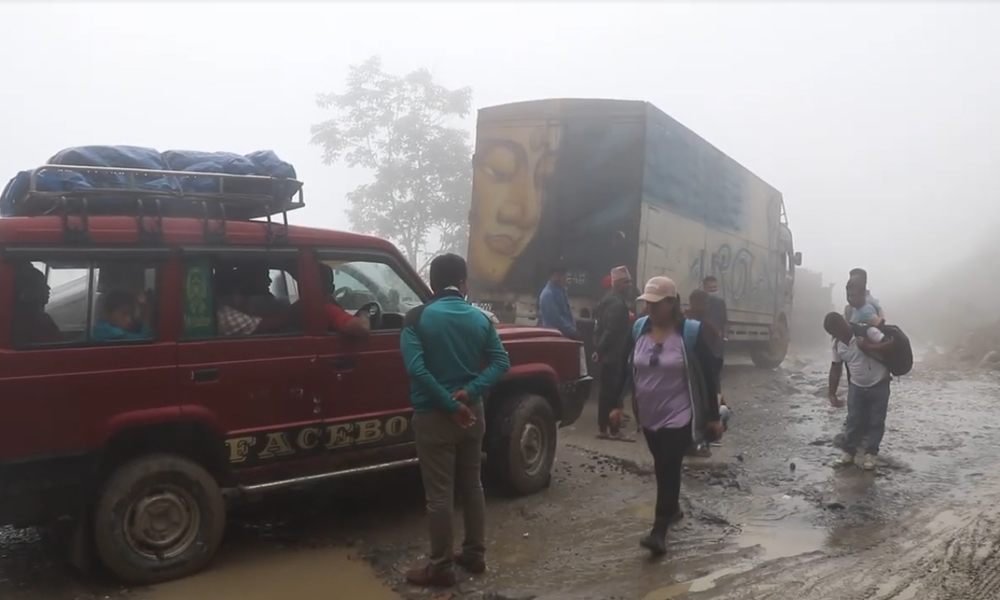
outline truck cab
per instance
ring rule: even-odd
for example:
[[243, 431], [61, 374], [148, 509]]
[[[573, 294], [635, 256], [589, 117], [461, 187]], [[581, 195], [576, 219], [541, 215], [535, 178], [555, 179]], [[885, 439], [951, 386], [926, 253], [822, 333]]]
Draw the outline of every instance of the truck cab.
[[792, 312], [794, 297], [795, 269], [802, 264], [802, 254], [794, 250], [792, 233], [788, 225], [783, 200], [780, 206], [780, 215], [773, 254], [776, 258], [777, 269], [775, 287], [774, 317], [768, 332], [769, 336], [768, 341], [752, 343], [749, 348], [751, 359], [756, 366], [764, 368], [774, 368], [780, 366], [786, 356], [791, 337]]

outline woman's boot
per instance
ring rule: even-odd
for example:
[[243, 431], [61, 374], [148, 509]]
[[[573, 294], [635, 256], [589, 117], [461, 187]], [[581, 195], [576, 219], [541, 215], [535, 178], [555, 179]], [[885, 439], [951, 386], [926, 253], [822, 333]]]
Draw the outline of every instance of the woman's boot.
[[667, 532], [669, 521], [667, 518], [658, 518], [654, 522], [651, 532], [640, 540], [640, 545], [648, 550], [655, 556], [663, 556], [666, 552], [665, 537]]

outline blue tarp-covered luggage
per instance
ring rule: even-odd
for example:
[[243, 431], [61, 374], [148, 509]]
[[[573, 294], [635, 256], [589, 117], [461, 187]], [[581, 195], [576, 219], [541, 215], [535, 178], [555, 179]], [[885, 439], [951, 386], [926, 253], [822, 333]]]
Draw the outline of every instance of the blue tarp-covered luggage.
[[[32, 193], [48, 194], [94, 192], [87, 198], [91, 208], [97, 211], [112, 211], [123, 203], [135, 203], [127, 191], [156, 195], [168, 215], [171, 202], [182, 203], [188, 195], [221, 193], [252, 195], [256, 197], [273, 197], [275, 208], [290, 201], [300, 188], [294, 168], [271, 151], [259, 151], [244, 155], [232, 153], [171, 150], [161, 153], [153, 149], [133, 146], [82, 146], [63, 150], [50, 158], [46, 164], [143, 170], [147, 173], [130, 173], [50, 169], [37, 170], [34, 189], [31, 188], [32, 171], [19, 172], [7, 185], [0, 196], [0, 216], [23, 216], [47, 211], [53, 207], [28, 201]], [[265, 180], [156, 174], [156, 171], [165, 171], [269, 177]]]

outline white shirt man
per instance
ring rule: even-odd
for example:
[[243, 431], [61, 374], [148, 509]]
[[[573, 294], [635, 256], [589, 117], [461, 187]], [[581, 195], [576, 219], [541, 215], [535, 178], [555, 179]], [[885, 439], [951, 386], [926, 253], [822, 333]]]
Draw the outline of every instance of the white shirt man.
[[[858, 346], [858, 337], [852, 337], [850, 343], [846, 344], [838, 339], [833, 341], [833, 362], [846, 364], [851, 375], [850, 383], [863, 388], [869, 388], [881, 382], [889, 377], [889, 371], [883, 364], [866, 354]], [[868, 327], [867, 332], [867, 338], [873, 343], [881, 343], [885, 338], [884, 334], [875, 327]]]
[[874, 469], [884, 433], [890, 392], [890, 374], [887, 367], [873, 357], [882, 355], [891, 350], [893, 341], [875, 327], [867, 327], [863, 336], [855, 336], [851, 326], [843, 316], [836, 313], [829, 313], [824, 322], [824, 328], [834, 339], [832, 343], [832, 361], [829, 379], [829, 394], [831, 405], [842, 406], [836, 394], [844, 363], [849, 371], [848, 413], [845, 425], [845, 438], [841, 463], [850, 464], [855, 461], [855, 453], [863, 438], [867, 438], [866, 456], [862, 466], [867, 469]]

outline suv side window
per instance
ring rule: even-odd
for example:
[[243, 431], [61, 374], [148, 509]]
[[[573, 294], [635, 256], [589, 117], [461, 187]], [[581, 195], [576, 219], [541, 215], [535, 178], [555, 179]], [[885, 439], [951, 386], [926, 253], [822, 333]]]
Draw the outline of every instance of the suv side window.
[[11, 338], [13, 347], [21, 349], [65, 345], [101, 345], [148, 341], [155, 339], [158, 280], [158, 267], [151, 263], [132, 260], [77, 260], [69, 257], [65, 260], [23, 261], [15, 262], [14, 311]]
[[379, 330], [402, 330], [403, 317], [412, 308], [419, 306], [423, 302], [418, 293], [389, 263], [368, 259], [366, 260], [322, 260], [319, 267], [324, 271], [320, 281], [329, 281], [328, 276], [332, 273], [332, 285], [324, 294], [349, 313], [354, 313], [370, 302], [378, 302], [382, 309], [382, 321]]
[[297, 282], [294, 274], [297, 267], [296, 258], [287, 256], [279, 258], [232, 259], [206, 256], [186, 259], [184, 265], [183, 316], [183, 339], [228, 338], [243, 336], [278, 335], [282, 336], [303, 334], [303, 322]]

